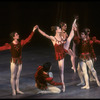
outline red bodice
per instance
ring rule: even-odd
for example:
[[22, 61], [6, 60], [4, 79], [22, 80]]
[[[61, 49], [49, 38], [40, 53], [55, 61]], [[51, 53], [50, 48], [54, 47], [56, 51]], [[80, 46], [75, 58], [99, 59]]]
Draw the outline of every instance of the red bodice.
[[77, 45], [78, 43], [78, 48], [79, 52], [77, 53], [79, 53], [79, 57], [82, 59], [86, 59], [95, 58], [96, 57], [94, 52], [93, 45], [93, 41], [91, 40], [85, 40], [87, 41], [82, 40], [78, 37], [76, 37], [78, 36], [74, 37], [74, 41]]
[[15, 63], [21, 64], [22, 63], [21, 59], [22, 53], [22, 47], [30, 41], [34, 33], [33, 34], [33, 30], [29, 36], [27, 36], [29, 37], [24, 40], [20, 40], [22, 41], [17, 44], [12, 43], [8, 44], [10, 43], [5, 43], [5, 45], [0, 47], [0, 51], [6, 50], [10, 50], [11, 52], [11, 63], [13, 61]]

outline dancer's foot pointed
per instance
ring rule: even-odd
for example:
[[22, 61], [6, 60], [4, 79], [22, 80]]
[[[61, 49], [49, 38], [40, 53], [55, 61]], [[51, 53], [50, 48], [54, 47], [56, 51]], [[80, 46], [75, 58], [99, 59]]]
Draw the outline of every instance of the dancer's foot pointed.
[[17, 93], [22, 94], [23, 94], [25, 93], [19, 90], [17, 90]]

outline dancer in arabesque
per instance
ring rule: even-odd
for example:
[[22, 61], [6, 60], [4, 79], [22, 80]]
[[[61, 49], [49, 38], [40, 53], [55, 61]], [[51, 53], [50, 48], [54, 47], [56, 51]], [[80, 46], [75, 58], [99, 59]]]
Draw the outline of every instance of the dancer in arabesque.
[[55, 36], [50, 36], [44, 32], [39, 28], [39, 25], [38, 27], [38, 31], [44, 36], [52, 41], [55, 51], [55, 57], [58, 62], [58, 64], [60, 71], [61, 82], [63, 83], [62, 87], [62, 91], [65, 92], [65, 88], [64, 75], [64, 59], [67, 52], [68, 54], [68, 51], [70, 44], [71, 41], [74, 36], [74, 31], [78, 30], [77, 29], [76, 20], [78, 19], [75, 19], [72, 25], [71, 31], [68, 38], [67, 39], [66, 43], [65, 44], [63, 39], [62, 41], [61, 35], [60, 35], [62, 31], [61, 32], [61, 27], [57, 26], [52, 26], [51, 29], [53, 32], [54, 30]]

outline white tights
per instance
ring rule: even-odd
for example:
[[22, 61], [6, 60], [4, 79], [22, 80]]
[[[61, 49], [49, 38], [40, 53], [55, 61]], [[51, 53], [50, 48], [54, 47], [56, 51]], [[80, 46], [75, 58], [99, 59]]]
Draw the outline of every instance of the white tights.
[[97, 74], [93, 66], [93, 64], [92, 60], [88, 60], [84, 61], [80, 61], [79, 63], [82, 69], [85, 81], [86, 85], [86, 87], [89, 87], [89, 80], [87, 72], [87, 65], [90, 71], [91, 71], [93, 75], [96, 80], [98, 86], [100, 86], [100, 83], [98, 79]]
[[41, 93], [41, 94], [54, 93], [60, 93], [61, 91], [58, 87], [50, 85], [49, 85], [47, 90], [40, 90], [39, 88], [39, 92], [37, 94]]
[[[12, 87], [12, 95], [16, 95], [16, 90], [17, 90], [17, 92], [22, 92], [19, 90], [19, 77], [20, 77], [20, 74], [22, 69], [22, 64], [19, 65], [17, 65], [15, 63], [11, 63], [10, 68], [11, 69], [11, 87]], [[15, 89], [16, 88], [16, 89]]]

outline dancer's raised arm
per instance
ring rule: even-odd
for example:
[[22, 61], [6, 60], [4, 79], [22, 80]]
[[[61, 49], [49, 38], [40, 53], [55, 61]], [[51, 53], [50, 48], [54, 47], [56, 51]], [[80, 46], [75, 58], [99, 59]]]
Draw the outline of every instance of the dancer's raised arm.
[[6, 44], [0, 47], [0, 51], [8, 50], [12, 48], [11, 47], [9, 43], [4, 43]]
[[33, 29], [31, 33], [25, 40], [21, 40], [21, 45], [23, 46], [29, 42], [30, 42], [30, 41], [32, 38], [34, 34], [36, 29], [37, 29], [38, 26], [36, 24], [33, 28]]
[[50, 36], [40, 29], [38, 25], [38, 30], [42, 35], [51, 40], [54, 40], [54, 37], [52, 36]]

